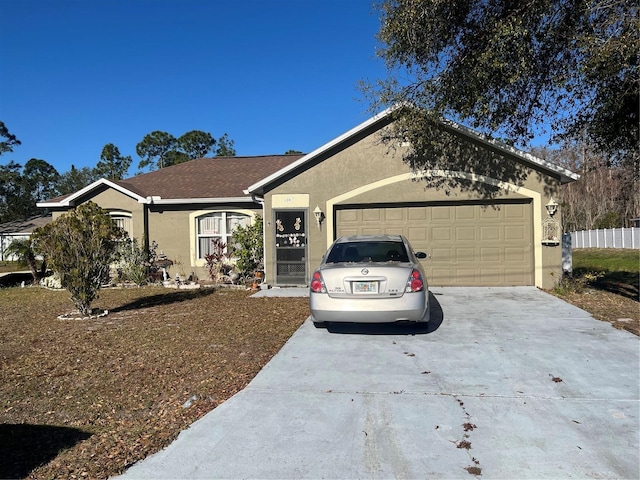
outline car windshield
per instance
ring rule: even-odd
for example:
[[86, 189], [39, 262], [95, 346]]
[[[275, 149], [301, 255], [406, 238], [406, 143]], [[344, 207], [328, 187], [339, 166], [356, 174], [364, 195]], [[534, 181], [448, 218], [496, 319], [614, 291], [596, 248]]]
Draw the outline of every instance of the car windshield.
[[391, 241], [371, 241], [369, 242], [347, 242], [335, 244], [331, 250], [325, 263], [371, 262], [408, 262], [409, 260], [404, 243]]

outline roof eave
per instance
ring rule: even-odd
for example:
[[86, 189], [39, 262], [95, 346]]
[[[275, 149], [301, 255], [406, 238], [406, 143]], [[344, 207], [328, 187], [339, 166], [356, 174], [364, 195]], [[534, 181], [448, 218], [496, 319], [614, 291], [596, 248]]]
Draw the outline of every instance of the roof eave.
[[164, 199], [160, 197], [148, 197], [146, 204], [147, 203], [153, 205], [174, 205], [197, 204], [218, 204], [241, 203], [255, 203], [251, 197], [231, 197], [209, 198], [172, 198]]
[[455, 122], [447, 119], [441, 119], [441, 123], [448, 129], [457, 131], [464, 135], [475, 139], [480, 142], [499, 150], [517, 157], [523, 160], [527, 163], [535, 165], [544, 169], [551, 173], [559, 176], [562, 184], [570, 183], [579, 179], [579, 175], [565, 168], [526, 152], [484, 135]]
[[46, 208], [67, 207], [74, 206], [76, 199], [88, 193], [102, 185], [112, 188], [134, 199], [139, 203], [147, 203], [147, 199], [112, 181], [103, 178], [98, 180], [70, 195], [61, 201], [59, 202], [37, 202], [36, 206], [40, 208]]

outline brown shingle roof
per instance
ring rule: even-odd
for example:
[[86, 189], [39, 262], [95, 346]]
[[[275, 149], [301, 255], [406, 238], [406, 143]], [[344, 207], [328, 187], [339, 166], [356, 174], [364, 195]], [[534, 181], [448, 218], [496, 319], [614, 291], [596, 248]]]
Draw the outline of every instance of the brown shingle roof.
[[215, 198], [245, 197], [244, 190], [250, 185], [289, 165], [304, 155], [275, 155], [273, 156], [229, 157], [201, 158], [133, 177], [129, 179], [113, 182], [143, 197], [154, 196], [159, 196], [163, 199]]
[[16, 220], [9, 222], [0, 225], [0, 234], [30, 234], [37, 228], [46, 225], [52, 221], [52, 216], [49, 214], [34, 216], [24, 220]]

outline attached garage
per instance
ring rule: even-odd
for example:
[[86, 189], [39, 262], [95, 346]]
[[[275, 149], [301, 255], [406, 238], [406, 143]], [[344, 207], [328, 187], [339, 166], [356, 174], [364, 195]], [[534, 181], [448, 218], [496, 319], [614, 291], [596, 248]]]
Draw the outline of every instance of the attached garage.
[[534, 285], [532, 214], [531, 202], [505, 202], [493, 204], [441, 204], [381, 206], [374, 205], [338, 208], [336, 212], [336, 236], [359, 234], [400, 233], [407, 237], [415, 249], [426, 253], [431, 257], [422, 261], [431, 285], [450, 286], [491, 286]]
[[[553, 200], [561, 184], [576, 180], [578, 176], [563, 168], [506, 145], [489, 140], [458, 125], [450, 131], [459, 141], [470, 145], [470, 166], [490, 155], [500, 167], [493, 176], [473, 171], [471, 167], [457, 171], [424, 170], [414, 172], [403, 160], [404, 144], [389, 147], [380, 141], [380, 132], [392, 123], [392, 115], [387, 111], [365, 122], [247, 189], [255, 198], [264, 203], [265, 235], [265, 268], [267, 282], [279, 286], [304, 285], [331, 243], [340, 236], [355, 234], [398, 233], [405, 235], [415, 249], [431, 255], [423, 263], [432, 286], [536, 286], [549, 289], [562, 274], [560, 210]], [[296, 277], [278, 274], [291, 269], [291, 261], [282, 254], [297, 251]], [[429, 182], [434, 179], [461, 179], [454, 187], [438, 188], [438, 182]], [[546, 205], [554, 205], [553, 213], [547, 213]], [[294, 218], [290, 226], [281, 218]]]

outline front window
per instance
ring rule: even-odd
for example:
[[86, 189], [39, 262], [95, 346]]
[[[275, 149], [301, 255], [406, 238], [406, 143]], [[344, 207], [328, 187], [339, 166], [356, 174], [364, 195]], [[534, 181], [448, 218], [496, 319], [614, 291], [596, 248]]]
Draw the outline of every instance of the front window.
[[213, 247], [213, 240], [217, 238], [227, 245], [231, 242], [233, 231], [239, 226], [247, 226], [250, 222], [250, 216], [238, 213], [230, 212], [218, 212], [201, 216], [196, 219], [197, 227], [198, 259], [203, 259], [207, 255], [211, 254]]
[[133, 234], [132, 223], [132, 218], [130, 214], [122, 213], [110, 213], [111, 218], [115, 222], [117, 226], [121, 228], [128, 234], [129, 238], [132, 238]]

